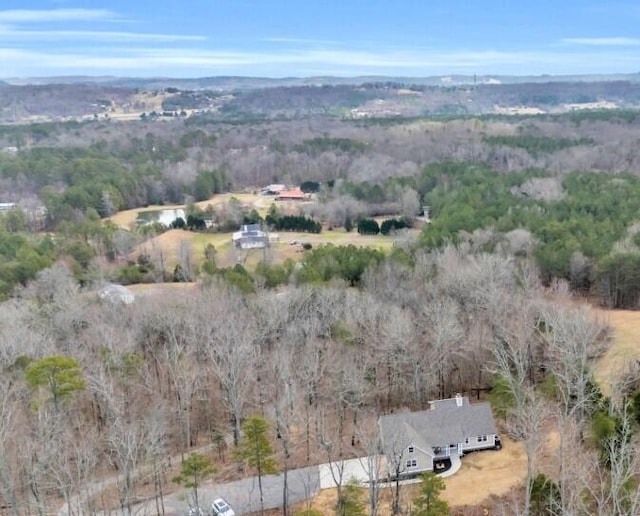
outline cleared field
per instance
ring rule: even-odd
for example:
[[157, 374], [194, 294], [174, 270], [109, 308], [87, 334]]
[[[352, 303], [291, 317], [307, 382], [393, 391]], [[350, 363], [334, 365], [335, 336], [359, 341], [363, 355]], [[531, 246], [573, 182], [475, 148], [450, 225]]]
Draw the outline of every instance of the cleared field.
[[[303, 254], [300, 242], [310, 243], [314, 247], [322, 244], [345, 245], [352, 245], [375, 248], [386, 252], [393, 247], [396, 237], [377, 235], [360, 235], [356, 232], [348, 233], [342, 230], [325, 231], [319, 234], [313, 234], [298, 232], [283, 232], [277, 233], [278, 240], [273, 242], [267, 250], [257, 249], [245, 251], [236, 249], [232, 246], [232, 233], [195, 233], [177, 229], [167, 231], [138, 246], [132, 254], [132, 259], [142, 252], [154, 256], [162, 252], [167, 269], [171, 270], [179, 262], [180, 248], [183, 243], [190, 244], [194, 263], [199, 265], [204, 259], [204, 251], [208, 244], [212, 244], [216, 249], [216, 262], [219, 267], [228, 267], [240, 263], [250, 269], [254, 268], [260, 261], [266, 260], [272, 263], [282, 263], [288, 259], [299, 260]], [[409, 234], [412, 238], [418, 235], [419, 230], [410, 230]]]
[[175, 229], [161, 234], [137, 246], [129, 258], [135, 259], [141, 254], [149, 255], [153, 259], [161, 257], [163, 263], [165, 263], [165, 269], [170, 270], [179, 262], [180, 250], [183, 243], [190, 244], [193, 240], [193, 233], [181, 230]]
[[[300, 243], [304, 242], [316, 246], [321, 244], [348, 245], [371, 247], [383, 250], [391, 249], [397, 237], [378, 235], [360, 235], [355, 231], [347, 233], [344, 229], [336, 229], [318, 234], [295, 232], [278, 232], [279, 240], [274, 241], [268, 250], [258, 250], [240, 251], [233, 248], [231, 241], [231, 233], [210, 234], [206, 233], [196, 233], [180, 230], [170, 230], [138, 246], [130, 256], [134, 258], [143, 252], [152, 255], [162, 253], [167, 269], [172, 269], [179, 261], [180, 248], [183, 242], [191, 244], [194, 263], [199, 265], [204, 259], [204, 250], [208, 244], [214, 245], [217, 252], [216, 259], [218, 267], [227, 267], [240, 263], [251, 269], [259, 262], [265, 260], [275, 263], [281, 263], [288, 259], [298, 260], [303, 254]], [[276, 202], [273, 197], [250, 193], [227, 193], [215, 195], [210, 199], [195, 204], [202, 209], [228, 202], [231, 198], [235, 198], [245, 207], [256, 210], [262, 217], [266, 216], [271, 205], [275, 203], [281, 212], [295, 214], [303, 203], [294, 201]], [[139, 213], [160, 210], [170, 210], [185, 209], [184, 205], [174, 204], [172, 205], [153, 205], [119, 212], [108, 219], [113, 223], [127, 230], [135, 227]], [[409, 238], [417, 236], [420, 230], [409, 230]], [[290, 244], [298, 241], [297, 245]]]
[[597, 310], [614, 331], [614, 336], [608, 351], [596, 362], [595, 373], [596, 379], [605, 395], [610, 395], [612, 386], [627, 370], [627, 364], [640, 359], [640, 312], [636, 311], [614, 310]]
[[[241, 204], [252, 209], [256, 209], [260, 215], [264, 217], [267, 213], [271, 205], [275, 202], [273, 197], [264, 196], [248, 193], [226, 193], [213, 195], [209, 200], [200, 201], [194, 204], [202, 209], [206, 209], [210, 205], [215, 206], [227, 202], [232, 198], [236, 198]], [[121, 211], [108, 218], [112, 223], [126, 229], [130, 229], [135, 226], [137, 218], [139, 213], [143, 212], [160, 210], [181, 209], [185, 208], [185, 204], [170, 204], [168, 205], [151, 205], [144, 207], [128, 210]], [[277, 205], [289, 210], [294, 204], [290, 202], [279, 202]]]

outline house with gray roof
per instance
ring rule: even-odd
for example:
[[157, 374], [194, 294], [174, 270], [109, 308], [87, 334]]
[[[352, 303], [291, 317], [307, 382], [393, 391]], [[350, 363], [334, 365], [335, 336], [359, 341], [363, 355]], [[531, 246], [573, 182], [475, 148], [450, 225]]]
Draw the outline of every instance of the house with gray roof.
[[381, 416], [378, 421], [383, 450], [387, 460], [390, 477], [411, 477], [427, 471], [445, 470], [453, 457], [458, 458], [470, 451], [500, 448], [500, 443], [489, 402], [469, 404], [469, 399], [458, 394], [455, 398], [432, 401], [428, 410], [393, 414]]
[[102, 300], [115, 304], [119, 303], [126, 304], [130, 304], [134, 302], [135, 296], [132, 291], [121, 285], [111, 283], [107, 283], [98, 291], [98, 297]]
[[268, 234], [262, 230], [260, 224], [248, 224], [241, 227], [239, 231], [235, 232], [232, 236], [233, 244], [236, 248], [245, 249], [266, 248], [269, 242]]

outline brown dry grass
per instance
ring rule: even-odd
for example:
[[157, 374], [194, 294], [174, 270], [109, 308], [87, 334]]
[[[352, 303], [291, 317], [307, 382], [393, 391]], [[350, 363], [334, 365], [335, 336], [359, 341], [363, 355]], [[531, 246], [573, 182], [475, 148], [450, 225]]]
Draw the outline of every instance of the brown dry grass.
[[318, 234], [313, 234], [298, 232], [278, 232], [279, 241], [271, 247], [273, 258], [276, 263], [282, 262], [288, 258], [296, 260], [302, 255], [300, 245], [290, 245], [293, 241], [309, 243], [315, 247], [322, 244], [345, 245], [354, 245], [360, 247], [369, 247], [381, 250], [390, 250], [396, 240], [392, 236], [374, 235], [361, 235], [356, 232], [347, 232], [343, 229], [335, 229], [331, 231], [324, 231]]
[[195, 235], [194, 233], [178, 229], [173, 229], [152, 238], [136, 247], [131, 254], [131, 258], [136, 258], [139, 254], [144, 253], [152, 257], [157, 255], [162, 252], [167, 271], [171, 269], [179, 262], [179, 253], [180, 247], [183, 242], [192, 243]]
[[[167, 270], [171, 271], [179, 261], [179, 250], [182, 242], [190, 243], [192, 247], [192, 254], [195, 264], [201, 264], [204, 259], [204, 250], [208, 244], [212, 244], [216, 249], [216, 262], [219, 267], [228, 267], [240, 263], [251, 270], [266, 257], [273, 263], [279, 264], [288, 259], [299, 260], [304, 255], [300, 244], [290, 245], [293, 241], [310, 243], [314, 247], [323, 244], [346, 245], [352, 245], [375, 248], [386, 252], [391, 249], [395, 241], [394, 237], [378, 235], [360, 235], [356, 232], [347, 233], [342, 229], [313, 234], [297, 232], [278, 232], [279, 241], [273, 242], [267, 252], [260, 249], [245, 251], [240, 251], [232, 247], [232, 233], [195, 233], [177, 229], [167, 231], [137, 246], [129, 258], [134, 259], [142, 252], [152, 255], [162, 250]], [[419, 230], [411, 230], [416, 235]]]
[[[131, 253], [130, 258], [134, 259], [142, 252], [153, 254], [162, 250], [167, 270], [172, 270], [179, 261], [179, 250], [182, 242], [192, 243], [193, 264], [201, 264], [204, 259], [204, 250], [208, 244], [214, 245], [217, 251], [216, 262], [219, 267], [228, 267], [240, 262], [250, 270], [266, 258], [273, 263], [279, 264], [288, 259], [299, 260], [303, 253], [300, 245], [290, 245], [292, 241], [307, 242], [314, 246], [322, 244], [351, 245], [376, 248], [385, 251], [390, 249], [396, 240], [394, 237], [379, 235], [360, 235], [356, 232], [347, 232], [343, 229], [336, 229], [318, 234], [295, 232], [278, 232], [279, 241], [273, 242], [267, 253], [262, 250], [253, 250], [240, 252], [233, 248], [231, 241], [232, 233], [193, 233], [181, 230], [171, 230], [152, 238], [140, 245]], [[214, 195], [211, 199], [196, 203], [202, 210], [211, 205], [215, 206], [227, 202], [234, 196], [242, 205], [255, 210], [265, 217], [271, 205], [275, 203], [274, 198], [251, 193], [226, 193]], [[169, 209], [182, 209], [185, 205], [152, 205], [142, 208], [122, 211], [109, 218], [112, 223], [127, 229], [134, 227], [139, 213], [156, 210]], [[282, 213], [297, 213], [300, 203], [291, 201], [276, 203]], [[420, 232], [417, 228], [408, 232], [414, 237]]]
[[442, 496], [451, 506], [476, 505], [487, 499], [492, 495], [501, 496], [509, 492], [512, 488], [522, 485], [526, 475], [526, 455], [522, 443], [517, 443], [506, 437], [502, 437], [503, 448], [499, 451], [476, 452], [462, 458], [462, 467], [456, 474], [449, 478], [445, 479], [446, 489]]
[[[463, 457], [461, 469], [453, 476], [445, 479], [446, 488], [442, 496], [453, 508], [468, 505], [474, 506], [486, 502], [493, 496], [504, 496], [514, 488], [521, 486], [526, 476], [526, 457], [523, 445], [515, 442], [507, 437], [502, 437], [503, 447], [501, 451], [488, 451], [473, 453]], [[311, 507], [320, 511], [324, 514], [331, 514], [337, 498], [336, 489], [327, 489], [320, 492], [311, 502]], [[405, 507], [411, 506], [413, 500], [419, 496], [420, 484], [410, 484], [401, 487], [401, 504]], [[393, 486], [381, 490], [379, 514], [391, 514], [391, 509]], [[367, 490], [363, 488], [363, 498], [367, 500]]]
[[[394, 237], [360, 235], [355, 232], [348, 233], [343, 230], [334, 230], [332, 231], [324, 231], [319, 234], [313, 234], [298, 232], [278, 232], [278, 242], [273, 242], [266, 254], [272, 263], [280, 264], [289, 259], [296, 261], [300, 260], [304, 254], [300, 242], [310, 243], [314, 248], [322, 244], [345, 245], [354, 245], [360, 247], [372, 247], [387, 252], [394, 244]], [[242, 263], [249, 269], [253, 269], [265, 256], [265, 252], [261, 250], [253, 250], [246, 252], [238, 252], [231, 247], [231, 234], [218, 234], [214, 235], [200, 235], [193, 243], [203, 249], [210, 240], [218, 249], [217, 264], [222, 267], [236, 264], [239, 256]], [[227, 239], [221, 247], [214, 241], [221, 238]], [[292, 246], [291, 242], [299, 242]]]
[[[226, 193], [215, 195], [209, 199], [195, 203], [200, 209], [205, 209], [209, 206], [216, 206], [229, 201], [233, 197], [237, 199], [241, 204], [250, 208], [255, 209], [263, 216], [265, 216], [269, 208], [274, 201], [272, 197], [267, 197], [250, 193]], [[169, 204], [167, 205], [154, 205], [128, 210], [121, 211], [111, 216], [109, 220], [114, 224], [123, 228], [128, 229], [134, 227], [139, 213], [149, 211], [168, 209], [185, 209], [185, 204]], [[291, 202], [277, 203], [284, 210], [291, 207]]]
[[611, 395], [611, 387], [625, 372], [629, 363], [640, 358], [640, 312], [620, 310], [599, 310], [598, 312], [613, 329], [614, 335], [610, 346], [606, 353], [596, 361], [595, 377], [605, 395]]

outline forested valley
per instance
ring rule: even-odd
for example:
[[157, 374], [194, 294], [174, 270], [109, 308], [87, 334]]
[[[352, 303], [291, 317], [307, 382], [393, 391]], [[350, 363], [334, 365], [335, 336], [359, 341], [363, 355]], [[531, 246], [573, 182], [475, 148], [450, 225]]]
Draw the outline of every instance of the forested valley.
[[[376, 419], [384, 414], [427, 409], [430, 401], [464, 394], [473, 401], [490, 400], [502, 436], [521, 452], [522, 462], [514, 486], [475, 505], [452, 505], [451, 514], [640, 515], [640, 373], [638, 359], [630, 356], [607, 377], [598, 366], [617, 340], [606, 310], [640, 308], [640, 113], [632, 109], [580, 110], [563, 113], [505, 115], [448, 113], [353, 118], [341, 112], [317, 112], [306, 88], [294, 87], [287, 102], [302, 104], [282, 113], [282, 90], [244, 93], [220, 112], [122, 121], [102, 119], [0, 125], [0, 202], [12, 206], [0, 214], [0, 514], [134, 514], [143, 502], [154, 513], [165, 513], [164, 498], [178, 490], [180, 465], [192, 452], [203, 453], [212, 464], [208, 475], [220, 482], [261, 473], [242, 450], [246, 424], [256, 416], [265, 423], [275, 472], [382, 453]], [[415, 490], [405, 485], [392, 496], [373, 481], [359, 489], [337, 488], [335, 514], [418, 514]], [[279, 252], [230, 255], [232, 233], [251, 223], [280, 234]], [[164, 206], [185, 211], [171, 223], [122, 223], [117, 214]], [[273, 202], [261, 191], [271, 183], [300, 187], [305, 201]], [[106, 283], [129, 285], [137, 295], [131, 303], [96, 294]], [[288, 505], [285, 489], [283, 514], [317, 514], [312, 502]], [[342, 102], [344, 92], [327, 88], [323, 102]], [[178, 244], [171, 252], [157, 247], [170, 234]]]

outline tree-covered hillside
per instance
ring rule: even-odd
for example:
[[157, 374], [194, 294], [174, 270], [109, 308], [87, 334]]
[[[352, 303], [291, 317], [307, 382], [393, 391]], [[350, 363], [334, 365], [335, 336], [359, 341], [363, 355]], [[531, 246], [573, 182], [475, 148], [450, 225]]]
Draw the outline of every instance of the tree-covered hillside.
[[[600, 173], [573, 172], [561, 179], [564, 192], [562, 199], [550, 202], [518, 195], [518, 187], [528, 180], [544, 177], [545, 173], [539, 170], [503, 175], [484, 167], [465, 164], [445, 164], [426, 167], [421, 179], [432, 187], [425, 197], [425, 203], [432, 207], [432, 223], [423, 230], [422, 241], [427, 247], [437, 247], [446, 242], [458, 242], [462, 239], [461, 232], [471, 232], [481, 229], [490, 229], [503, 234], [521, 228], [528, 229], [537, 242], [534, 253], [543, 277], [549, 280], [554, 277], [571, 279], [571, 258], [578, 252], [597, 263], [612, 251], [615, 243], [621, 240], [632, 225], [637, 222], [640, 211], [640, 178], [629, 174], [613, 176]], [[493, 249], [498, 241], [485, 241], [486, 249]]]

